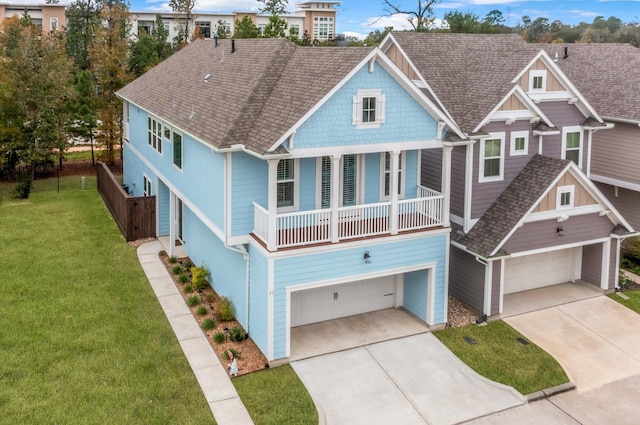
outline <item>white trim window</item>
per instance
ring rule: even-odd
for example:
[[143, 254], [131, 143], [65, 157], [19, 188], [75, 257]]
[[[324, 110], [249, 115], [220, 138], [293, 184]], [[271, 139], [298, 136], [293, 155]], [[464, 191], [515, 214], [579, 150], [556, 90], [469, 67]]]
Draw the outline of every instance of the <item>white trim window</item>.
[[182, 169], [183, 167], [183, 144], [182, 139], [183, 139], [181, 134], [174, 131], [172, 132], [173, 140], [173, 150], [172, 159], [173, 163], [177, 168]]
[[568, 209], [574, 207], [574, 195], [575, 189], [574, 185], [567, 185], [565, 186], [558, 186], [556, 192], [556, 209]]
[[148, 145], [150, 146], [159, 153], [162, 154], [162, 143], [163, 133], [162, 126], [161, 122], [152, 117], [148, 117]]
[[546, 92], [546, 86], [547, 70], [530, 70], [529, 75], [529, 92]]
[[[391, 152], [385, 152], [381, 154], [381, 180], [380, 187], [381, 191], [380, 196], [380, 201], [390, 200], [390, 189], [391, 167]], [[399, 158], [397, 182], [398, 186], [398, 196], [401, 200], [404, 196], [404, 175], [405, 177], [404, 168], [404, 153], [401, 151]]]
[[51, 17], [50, 20], [50, 30], [52, 31], [56, 31], [58, 28], [58, 18], [56, 17]]
[[328, 40], [333, 39], [334, 35], [334, 23], [333, 17], [314, 17], [313, 30], [313, 40]]
[[278, 162], [277, 171], [277, 206], [279, 212], [293, 211], [296, 209], [297, 201], [297, 189], [298, 173], [297, 160], [293, 159], [283, 159]]
[[529, 131], [512, 131], [510, 134], [510, 155], [515, 156], [528, 155], [528, 141]]
[[383, 124], [385, 120], [385, 97], [380, 90], [359, 90], [353, 98], [352, 124], [359, 128], [379, 128], [380, 124]]
[[481, 140], [479, 158], [479, 182], [487, 182], [503, 180], [504, 168], [504, 146], [505, 132], [500, 132], [498, 133], [490, 133], [490, 137]]
[[573, 161], [580, 168], [582, 168], [582, 155], [583, 133], [582, 127], [578, 126], [563, 127], [562, 159], [567, 159]]
[[145, 175], [143, 175], [143, 194], [145, 197], [150, 196], [152, 196], [152, 183], [150, 178]]

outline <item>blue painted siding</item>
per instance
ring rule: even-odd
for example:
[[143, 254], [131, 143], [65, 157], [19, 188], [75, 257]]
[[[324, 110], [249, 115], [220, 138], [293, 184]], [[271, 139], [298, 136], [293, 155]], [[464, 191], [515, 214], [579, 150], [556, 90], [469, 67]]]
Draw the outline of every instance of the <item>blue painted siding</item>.
[[158, 185], [158, 192], [157, 196], [158, 208], [157, 219], [158, 223], [158, 236], [164, 236], [169, 235], [170, 231], [170, 194], [169, 189], [163, 182], [159, 180]]
[[316, 183], [316, 158], [304, 158], [299, 160], [300, 174], [299, 208], [301, 211], [308, 210], [312, 210], [316, 209], [316, 194], [318, 187]]
[[124, 159], [124, 169], [126, 170], [123, 183], [129, 186], [129, 189], [133, 196], [143, 196], [144, 192], [143, 177], [146, 174], [152, 181], [152, 190], [153, 194], [157, 194], [156, 181], [156, 177], [149, 167], [144, 164], [129, 148], [128, 144], [125, 143], [123, 155]]
[[380, 189], [381, 157], [381, 153], [375, 153], [371, 154], [366, 154], [363, 162], [365, 169], [365, 179], [363, 187], [365, 191], [364, 198], [364, 202], [368, 204], [380, 202], [380, 195], [381, 191]]
[[232, 197], [232, 208], [231, 219], [232, 221], [231, 232], [233, 236], [239, 236], [246, 235], [253, 231], [254, 201], [267, 210], [268, 200], [268, 163], [251, 155], [241, 152], [232, 153], [231, 167], [232, 173], [232, 187], [231, 191]]
[[[286, 356], [286, 304], [285, 287], [332, 279], [346, 278], [357, 280], [363, 273], [383, 273], [387, 270], [430, 262], [436, 262], [434, 285], [435, 283], [435, 302], [434, 317], [435, 323], [442, 323], [446, 321], [444, 309], [445, 297], [445, 265], [447, 245], [446, 235], [436, 235], [412, 240], [374, 244], [366, 247], [352, 248], [286, 258], [276, 259], [274, 269], [275, 286], [274, 303], [274, 358], [280, 358]], [[363, 262], [363, 253], [365, 249], [369, 251], [372, 261], [369, 265]], [[423, 299], [415, 301], [426, 305], [426, 287]]]
[[[224, 191], [225, 157], [214, 153], [208, 147], [185, 134], [182, 141], [183, 149], [183, 166], [182, 171], [173, 165], [172, 156], [173, 144], [163, 141], [162, 155], [148, 145], [147, 112], [139, 108], [132, 106], [130, 110], [130, 144], [152, 164], [154, 168], [176, 187], [187, 198], [182, 201], [188, 201], [200, 210], [220, 229], [224, 229]], [[135, 168], [129, 170], [127, 162], [125, 165], [127, 177], [137, 181], [139, 171]]]
[[417, 197], [418, 169], [419, 165], [418, 160], [418, 151], [406, 151], [405, 154], [405, 199], [409, 199]]
[[268, 344], [268, 259], [257, 250], [250, 245], [249, 247], [250, 259], [250, 269], [249, 273], [250, 285], [250, 293], [249, 306], [250, 312], [249, 325], [249, 332], [252, 339], [264, 354], [267, 355]]
[[420, 319], [426, 322], [427, 320], [427, 303], [429, 303], [427, 289], [428, 270], [420, 270], [414, 272], [404, 273], [404, 288], [403, 307]]
[[[296, 149], [335, 146], [340, 146], [436, 139], [437, 122], [423, 107], [410, 96], [400, 84], [379, 65], [376, 65], [373, 73], [369, 73], [366, 66], [357, 73], [312, 116], [297, 130], [295, 142]], [[380, 89], [386, 100], [385, 121], [379, 128], [357, 129], [352, 123], [353, 98], [360, 89]]]
[[183, 231], [186, 242], [184, 248], [186, 252], [195, 265], [205, 265], [210, 270], [210, 282], [220, 296], [226, 296], [232, 301], [234, 313], [237, 319], [246, 330], [247, 325], [246, 318], [246, 263], [241, 253], [233, 251], [225, 247], [223, 243], [184, 205], [183, 214]]

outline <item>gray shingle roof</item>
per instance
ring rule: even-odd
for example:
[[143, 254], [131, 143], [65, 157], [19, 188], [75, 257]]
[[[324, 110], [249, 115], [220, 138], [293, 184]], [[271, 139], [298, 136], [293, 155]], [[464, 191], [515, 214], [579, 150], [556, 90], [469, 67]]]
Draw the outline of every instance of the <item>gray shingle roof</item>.
[[467, 249], [486, 258], [495, 250], [508, 234], [517, 224], [560, 174], [568, 168], [570, 161], [553, 158], [536, 154], [495, 201], [487, 210], [466, 236], [465, 240], [460, 240], [461, 243], [466, 243]]
[[[538, 48], [545, 49], [552, 58], [558, 57], [557, 64], [587, 100], [601, 116], [634, 120], [640, 120], [640, 49], [629, 44], [613, 43], [590, 43], [586, 44], [537, 44]], [[568, 57], [564, 59], [564, 47], [568, 47]]]
[[506, 95], [513, 86], [511, 82], [534, 57], [540, 49], [526, 43], [520, 36], [515, 34], [497, 35], [434, 33], [393, 32], [393, 36], [444, 105], [465, 132], [470, 133]]
[[[262, 155], [311, 108], [315, 105], [371, 52], [372, 48], [331, 48], [301, 47], [282, 39], [235, 39], [235, 52], [231, 54], [231, 40], [220, 40], [217, 48], [212, 40], [197, 40], [152, 69], [119, 91], [118, 95], [184, 131], [217, 148], [227, 148], [234, 144], [244, 144], [246, 148]], [[205, 82], [207, 73], [211, 77]]]

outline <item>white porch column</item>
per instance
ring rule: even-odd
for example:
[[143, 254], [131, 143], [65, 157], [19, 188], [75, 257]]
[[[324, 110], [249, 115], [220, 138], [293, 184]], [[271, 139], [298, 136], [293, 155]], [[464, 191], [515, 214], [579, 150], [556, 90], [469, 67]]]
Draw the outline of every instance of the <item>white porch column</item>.
[[401, 152], [399, 151], [394, 151], [390, 153], [391, 166], [389, 180], [390, 211], [390, 234], [395, 236], [398, 232], [398, 183], [399, 159]]
[[176, 228], [176, 197], [174, 193], [170, 190], [169, 201], [169, 236], [169, 256], [171, 257], [175, 256], [175, 250]]
[[267, 249], [270, 251], [277, 251], [277, 168], [279, 160], [275, 159], [272, 159], [268, 161], [268, 220]]
[[335, 243], [339, 242], [339, 213], [341, 185], [340, 173], [340, 165], [341, 155], [332, 155], [331, 160], [331, 179], [330, 206], [331, 210], [330, 231], [331, 242]]
[[450, 209], [451, 187], [451, 161], [453, 146], [444, 145], [443, 148], [442, 166], [441, 189], [444, 196], [442, 212], [442, 222], [443, 226], [448, 227], [450, 226]]

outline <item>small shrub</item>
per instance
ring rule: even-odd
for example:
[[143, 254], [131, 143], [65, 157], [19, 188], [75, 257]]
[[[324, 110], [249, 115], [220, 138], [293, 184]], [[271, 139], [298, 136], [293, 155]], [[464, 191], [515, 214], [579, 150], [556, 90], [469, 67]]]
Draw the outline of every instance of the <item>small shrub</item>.
[[210, 293], [206, 293], [205, 296], [206, 301], [211, 303], [212, 302], [215, 300], [215, 295], [213, 293], [209, 292]]
[[174, 256], [170, 256], [168, 259], [168, 263], [173, 264], [175, 264], [177, 262], [177, 258]]
[[165, 250], [160, 250], [159, 252], [159, 256], [166, 256], [167, 254]]
[[207, 314], [207, 308], [205, 306], [201, 306], [197, 308], [196, 314], [202, 316]]
[[179, 275], [178, 280], [179, 283], [183, 284], [189, 281], [189, 276], [183, 273]]
[[239, 352], [233, 348], [229, 348], [229, 349], [224, 351], [223, 356], [226, 360], [232, 360], [229, 357], [228, 351], [232, 351], [231, 352], [234, 358], [239, 358], [240, 354], [240, 352]]
[[17, 183], [14, 190], [14, 197], [21, 199], [27, 199], [30, 193], [32, 185], [32, 181], [31, 174], [27, 171], [21, 172], [17, 175]]
[[193, 285], [196, 290], [201, 290], [205, 288], [208, 284], [206, 278], [209, 272], [207, 268], [203, 266], [199, 267], [192, 267], [190, 270], [192, 274], [192, 279]]
[[221, 297], [220, 316], [223, 321], [229, 321], [234, 319], [233, 308], [231, 301], [226, 297]]
[[171, 270], [173, 274], [180, 274], [182, 271], [182, 267], [179, 265], [173, 266]]
[[213, 341], [218, 344], [225, 342], [226, 338], [225, 334], [223, 332], [219, 331], [213, 334]]
[[[210, 330], [215, 328], [216, 324], [215, 320], [211, 318], [207, 318], [202, 322], [201, 327], [204, 330]], [[215, 336], [216, 336], [214, 333], [214, 341], [216, 341]], [[223, 336], [223, 342], [224, 340], [224, 333]]]
[[193, 291], [193, 289], [191, 285], [186, 285], [183, 287], [183, 291], [186, 293], [192, 293]]
[[192, 307], [197, 305], [200, 303], [200, 299], [199, 296], [195, 295], [189, 297], [186, 302], [188, 306]]
[[238, 326], [234, 326], [230, 331], [230, 338], [232, 341], [239, 342], [243, 340], [244, 338], [244, 333], [242, 329]]
[[193, 263], [189, 260], [186, 260], [184, 264], [184, 268], [187, 270], [191, 269], [193, 267]]

